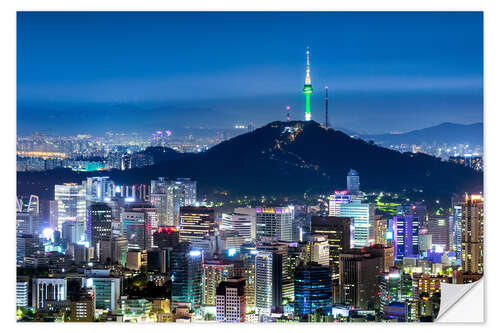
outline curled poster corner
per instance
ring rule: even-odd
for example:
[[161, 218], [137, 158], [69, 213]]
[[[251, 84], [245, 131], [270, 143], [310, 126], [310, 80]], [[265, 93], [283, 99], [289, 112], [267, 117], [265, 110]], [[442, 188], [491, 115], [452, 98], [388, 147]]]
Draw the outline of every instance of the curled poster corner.
[[479, 323], [484, 322], [484, 279], [482, 278], [476, 282], [465, 284], [455, 284], [441, 283], [441, 301], [439, 314], [435, 322], [441, 322], [458, 323], [456, 322]]

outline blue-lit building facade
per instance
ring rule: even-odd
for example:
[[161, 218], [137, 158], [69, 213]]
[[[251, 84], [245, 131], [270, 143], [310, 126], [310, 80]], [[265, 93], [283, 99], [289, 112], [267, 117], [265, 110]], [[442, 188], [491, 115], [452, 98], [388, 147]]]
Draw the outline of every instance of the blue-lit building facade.
[[203, 251], [193, 248], [190, 243], [183, 242], [180, 243], [173, 249], [171, 257], [172, 275], [172, 303], [174, 307], [181, 303], [189, 303], [192, 310], [198, 310], [202, 303], [202, 284], [203, 270], [202, 266], [203, 260]]
[[324, 315], [331, 315], [332, 309], [332, 291], [331, 268], [328, 266], [323, 266], [313, 262], [306, 265], [297, 267], [295, 270], [294, 295], [294, 307], [295, 315], [301, 316], [305, 316], [309, 314], [314, 313], [318, 310], [321, 309]]
[[419, 255], [419, 240], [420, 220], [418, 216], [408, 214], [401, 216], [394, 216], [392, 226], [395, 251], [395, 258], [397, 262], [401, 262], [404, 257], [413, 257]]

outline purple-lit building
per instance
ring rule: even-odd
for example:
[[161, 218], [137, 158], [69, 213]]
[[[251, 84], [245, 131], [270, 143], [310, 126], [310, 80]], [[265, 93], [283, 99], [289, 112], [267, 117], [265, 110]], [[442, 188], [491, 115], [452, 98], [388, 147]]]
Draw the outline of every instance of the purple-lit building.
[[393, 232], [395, 252], [395, 257], [396, 261], [402, 261], [404, 257], [418, 256], [419, 252], [419, 217], [411, 214], [406, 214], [402, 216], [394, 216], [393, 221]]

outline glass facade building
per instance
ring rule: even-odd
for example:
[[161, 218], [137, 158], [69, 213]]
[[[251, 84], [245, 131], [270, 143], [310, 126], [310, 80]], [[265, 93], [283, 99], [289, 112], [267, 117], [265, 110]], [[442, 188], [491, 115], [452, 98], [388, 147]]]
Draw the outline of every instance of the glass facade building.
[[171, 255], [172, 277], [172, 306], [176, 307], [181, 303], [189, 303], [192, 310], [196, 311], [199, 310], [202, 304], [203, 290], [203, 282], [202, 284], [203, 276], [203, 252], [193, 248], [188, 242], [181, 242], [173, 250]]
[[320, 309], [321, 309], [324, 315], [331, 315], [332, 311], [332, 288], [331, 271], [330, 267], [321, 265], [314, 263], [310, 263], [305, 266], [300, 266], [295, 269], [295, 283], [294, 287], [295, 295], [294, 308], [295, 314], [301, 316], [313, 313]]

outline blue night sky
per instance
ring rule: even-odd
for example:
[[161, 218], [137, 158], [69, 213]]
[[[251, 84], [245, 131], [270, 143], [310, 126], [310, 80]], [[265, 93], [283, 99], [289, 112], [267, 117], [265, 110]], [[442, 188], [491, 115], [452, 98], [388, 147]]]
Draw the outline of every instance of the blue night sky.
[[285, 118], [285, 105], [291, 105], [293, 119], [303, 119], [305, 102], [301, 92], [305, 75], [305, 47], [311, 46], [312, 108], [313, 120], [324, 121], [324, 86], [329, 85], [329, 112], [332, 126], [372, 133], [413, 130], [445, 122], [470, 123], [483, 121], [483, 13], [384, 13], [342, 12], [276, 13], [160, 12], [152, 13], [122, 12], [80, 13], [18, 12], [17, 30], [18, 132], [24, 135], [36, 131], [52, 134], [102, 133], [107, 130], [144, 132], [193, 126], [224, 128], [253, 121], [256, 126]]

